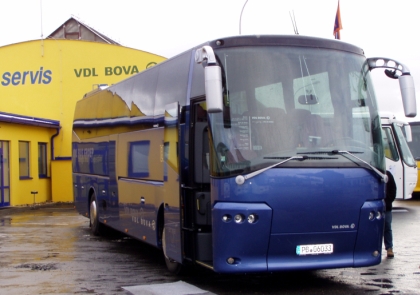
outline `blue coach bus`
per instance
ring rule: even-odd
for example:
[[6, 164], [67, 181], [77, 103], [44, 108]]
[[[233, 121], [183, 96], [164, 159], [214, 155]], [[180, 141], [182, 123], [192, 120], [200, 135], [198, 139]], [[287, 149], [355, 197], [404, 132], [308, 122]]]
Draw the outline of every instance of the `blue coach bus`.
[[221, 273], [267, 272], [368, 266], [380, 264], [384, 208], [385, 166], [380, 117], [370, 75], [372, 68], [386, 68], [387, 76], [399, 79], [406, 116], [415, 116], [416, 109], [413, 82], [407, 67], [393, 60], [382, 58], [366, 59], [361, 48], [339, 41], [300, 36], [267, 36], [228, 37], [205, 43], [103, 90], [89, 93], [76, 104], [73, 127], [73, 169], [74, 201], [78, 211], [90, 219], [92, 234], [99, 234], [105, 225], [162, 249], [169, 271], [176, 273], [186, 264], [200, 265]]

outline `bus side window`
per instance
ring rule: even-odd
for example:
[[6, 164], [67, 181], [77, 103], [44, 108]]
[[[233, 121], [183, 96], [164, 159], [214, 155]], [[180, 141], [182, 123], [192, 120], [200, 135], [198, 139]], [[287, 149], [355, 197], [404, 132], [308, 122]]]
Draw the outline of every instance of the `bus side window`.
[[400, 159], [399, 158], [396, 146], [392, 136], [392, 133], [391, 129], [387, 127], [383, 127], [382, 130], [382, 135], [383, 143], [384, 147], [385, 157], [394, 161], [398, 161]]
[[194, 175], [195, 179], [194, 179], [196, 183], [210, 183], [209, 160], [209, 148], [208, 131], [207, 122], [196, 122], [195, 127], [195, 145], [194, 160], [195, 166], [194, 164], [195, 171]]

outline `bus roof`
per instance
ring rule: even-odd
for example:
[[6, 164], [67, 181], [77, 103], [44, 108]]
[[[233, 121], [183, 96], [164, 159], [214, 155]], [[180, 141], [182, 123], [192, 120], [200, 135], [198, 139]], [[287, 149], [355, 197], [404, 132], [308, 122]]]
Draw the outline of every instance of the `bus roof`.
[[331, 49], [350, 52], [355, 54], [364, 55], [364, 51], [360, 48], [351, 44], [337, 40], [297, 35], [250, 35], [246, 36], [235, 36], [218, 39], [205, 43], [215, 49], [225, 47], [252, 46], [290, 46], [307, 47]]

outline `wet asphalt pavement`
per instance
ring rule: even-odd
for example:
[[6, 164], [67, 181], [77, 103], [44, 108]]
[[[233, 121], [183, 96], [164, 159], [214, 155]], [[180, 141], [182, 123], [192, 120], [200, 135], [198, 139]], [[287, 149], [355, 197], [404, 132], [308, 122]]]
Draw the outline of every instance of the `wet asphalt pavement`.
[[[0, 209], [0, 294], [167, 294], [173, 295], [200, 294], [206, 295], [213, 294], [353, 294], [420, 294], [420, 201], [417, 196], [416, 200], [396, 201], [393, 217], [394, 244], [395, 258], [387, 259], [383, 250], [381, 264], [373, 267], [354, 269], [350, 268], [304, 272], [289, 272], [266, 275], [220, 275], [201, 268], [195, 268], [180, 276], [168, 274], [161, 251], [120, 234], [110, 231], [106, 236], [96, 237], [90, 234], [88, 219], [77, 214], [71, 204], [54, 204], [30, 208]], [[196, 291], [182, 291], [174, 286], [182, 284], [196, 288]], [[160, 287], [156, 289], [139, 289], [133, 286], [148, 287]]]

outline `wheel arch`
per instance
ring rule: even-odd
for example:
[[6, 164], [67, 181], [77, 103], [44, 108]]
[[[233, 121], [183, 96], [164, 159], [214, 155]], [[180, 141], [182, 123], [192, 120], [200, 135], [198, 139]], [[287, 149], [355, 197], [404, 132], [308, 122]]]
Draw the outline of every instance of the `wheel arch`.
[[92, 198], [92, 197], [97, 195], [96, 192], [95, 188], [92, 185], [89, 189], [88, 193], [87, 204], [89, 216], [90, 218], [90, 205]]

